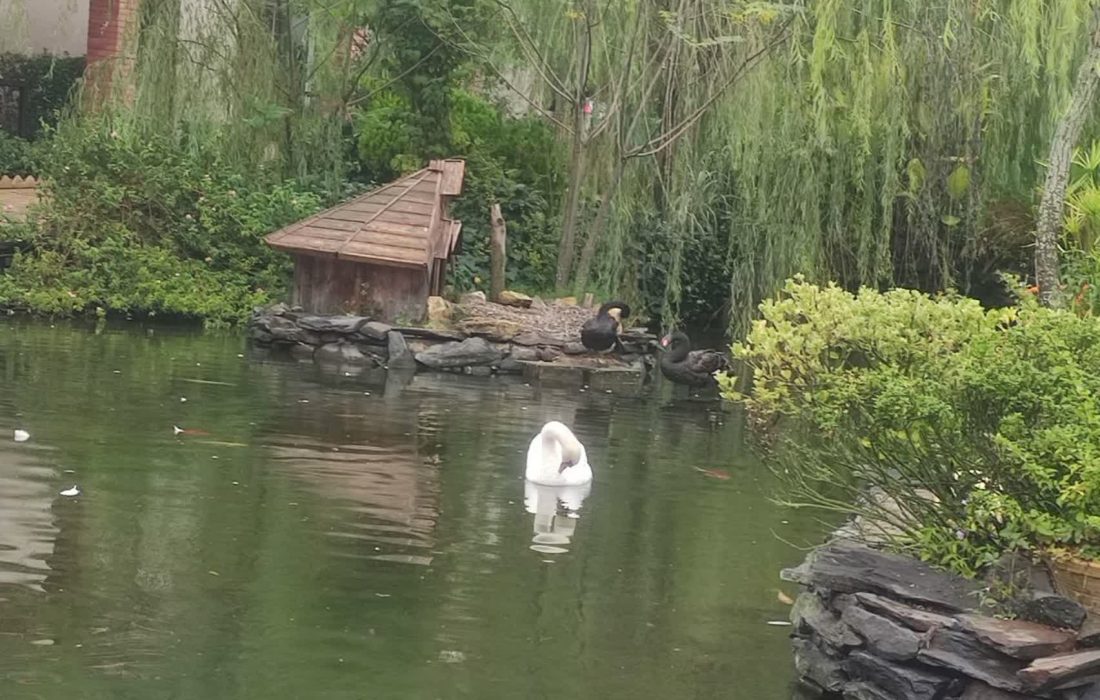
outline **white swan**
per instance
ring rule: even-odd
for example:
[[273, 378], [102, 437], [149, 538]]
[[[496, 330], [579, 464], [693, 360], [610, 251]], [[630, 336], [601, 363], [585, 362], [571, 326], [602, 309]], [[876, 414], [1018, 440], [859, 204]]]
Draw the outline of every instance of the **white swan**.
[[592, 470], [588, 462], [585, 449], [568, 427], [557, 421], [552, 421], [545, 424], [539, 434], [531, 441], [528, 452], [525, 476], [527, 480], [539, 484], [555, 486], [579, 485], [592, 481]]

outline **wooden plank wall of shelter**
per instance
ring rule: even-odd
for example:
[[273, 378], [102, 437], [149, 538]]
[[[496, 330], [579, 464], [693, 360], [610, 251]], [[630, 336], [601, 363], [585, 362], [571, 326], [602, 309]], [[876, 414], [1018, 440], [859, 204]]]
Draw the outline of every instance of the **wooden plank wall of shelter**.
[[21, 219], [25, 216], [27, 208], [37, 200], [37, 190], [39, 183], [33, 176], [21, 177], [0, 176], [0, 224], [2, 224], [4, 216]]
[[395, 267], [345, 261], [329, 257], [300, 255], [295, 257], [295, 278], [292, 303], [319, 314], [361, 314], [385, 319], [416, 321], [423, 315], [422, 302], [428, 295], [428, 278], [422, 269]]

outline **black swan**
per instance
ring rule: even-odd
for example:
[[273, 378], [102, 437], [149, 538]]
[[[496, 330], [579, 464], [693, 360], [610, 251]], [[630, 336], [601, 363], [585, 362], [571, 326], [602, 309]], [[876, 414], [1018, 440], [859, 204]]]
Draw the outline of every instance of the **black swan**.
[[672, 382], [695, 387], [703, 387], [715, 385], [716, 381], [713, 375], [716, 371], [729, 369], [729, 361], [723, 353], [712, 350], [692, 350], [689, 338], [683, 332], [675, 331], [661, 339], [660, 344], [665, 351], [660, 360], [660, 367], [663, 375]]
[[581, 341], [585, 348], [594, 351], [605, 351], [614, 346], [622, 350], [619, 334], [621, 329], [621, 319], [629, 317], [631, 308], [625, 303], [620, 301], [609, 301], [600, 306], [596, 317], [585, 322], [581, 330]]

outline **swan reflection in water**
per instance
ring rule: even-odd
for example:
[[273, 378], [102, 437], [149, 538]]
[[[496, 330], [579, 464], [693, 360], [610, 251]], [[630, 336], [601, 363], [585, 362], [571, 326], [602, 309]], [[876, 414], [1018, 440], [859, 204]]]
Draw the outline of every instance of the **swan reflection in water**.
[[545, 554], [557, 554], [566, 553], [580, 516], [579, 512], [591, 489], [591, 482], [576, 485], [554, 486], [533, 483], [525, 480], [524, 493], [524, 504], [527, 512], [533, 514], [533, 537], [530, 549]]

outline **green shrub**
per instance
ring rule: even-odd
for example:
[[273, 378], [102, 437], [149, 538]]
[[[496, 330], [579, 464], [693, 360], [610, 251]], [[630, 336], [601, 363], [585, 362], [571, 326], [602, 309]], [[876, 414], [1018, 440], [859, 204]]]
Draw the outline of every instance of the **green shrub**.
[[[754, 387], [748, 396], [735, 391], [731, 377], [721, 380], [726, 396], [745, 403], [758, 421], [776, 431], [779, 439], [770, 457], [789, 482], [791, 499], [801, 504], [885, 520], [899, 528], [891, 543], [966, 574], [973, 574], [1008, 550], [1071, 547], [1088, 557], [1100, 556], [1100, 368], [1100, 322], [1068, 312], [1043, 309], [1025, 298], [1020, 307], [985, 312], [975, 302], [948, 295], [935, 299], [910, 291], [848, 293], [833, 286], [820, 288], [794, 280], [778, 300], [766, 302], [746, 342], [734, 345], [734, 353], [752, 369]], [[884, 494], [898, 506], [892, 510], [863, 496], [869, 490]]]
[[551, 128], [537, 118], [511, 118], [489, 100], [472, 92], [454, 88], [448, 97], [450, 142], [445, 153], [438, 153], [438, 145], [430, 143], [421, 117], [417, 116], [408, 98], [389, 90], [381, 93], [355, 117], [360, 173], [377, 184], [422, 167], [429, 159], [443, 155], [466, 159], [466, 174], [462, 196], [455, 201], [453, 215], [463, 221], [463, 247], [457, 258], [453, 282], [459, 290], [485, 286], [489, 269], [489, 208], [492, 202], [499, 202], [508, 228], [508, 285], [535, 291], [551, 288], [556, 264], [560, 193], [563, 188], [564, 156]]
[[213, 325], [244, 320], [253, 306], [281, 294], [288, 278], [289, 258], [264, 244], [263, 235], [314, 212], [321, 203], [318, 195], [272, 177], [246, 176], [221, 161], [202, 144], [176, 142], [113, 126], [106, 118], [66, 123], [53, 132], [40, 150], [40, 172], [44, 179], [43, 202], [30, 216], [32, 252], [17, 256], [0, 281], [0, 303], [45, 313], [73, 313], [98, 307], [111, 311], [165, 314], [201, 319]]
[[34, 167], [32, 163], [31, 146], [29, 142], [0, 130], [0, 175], [29, 175], [34, 173]]

